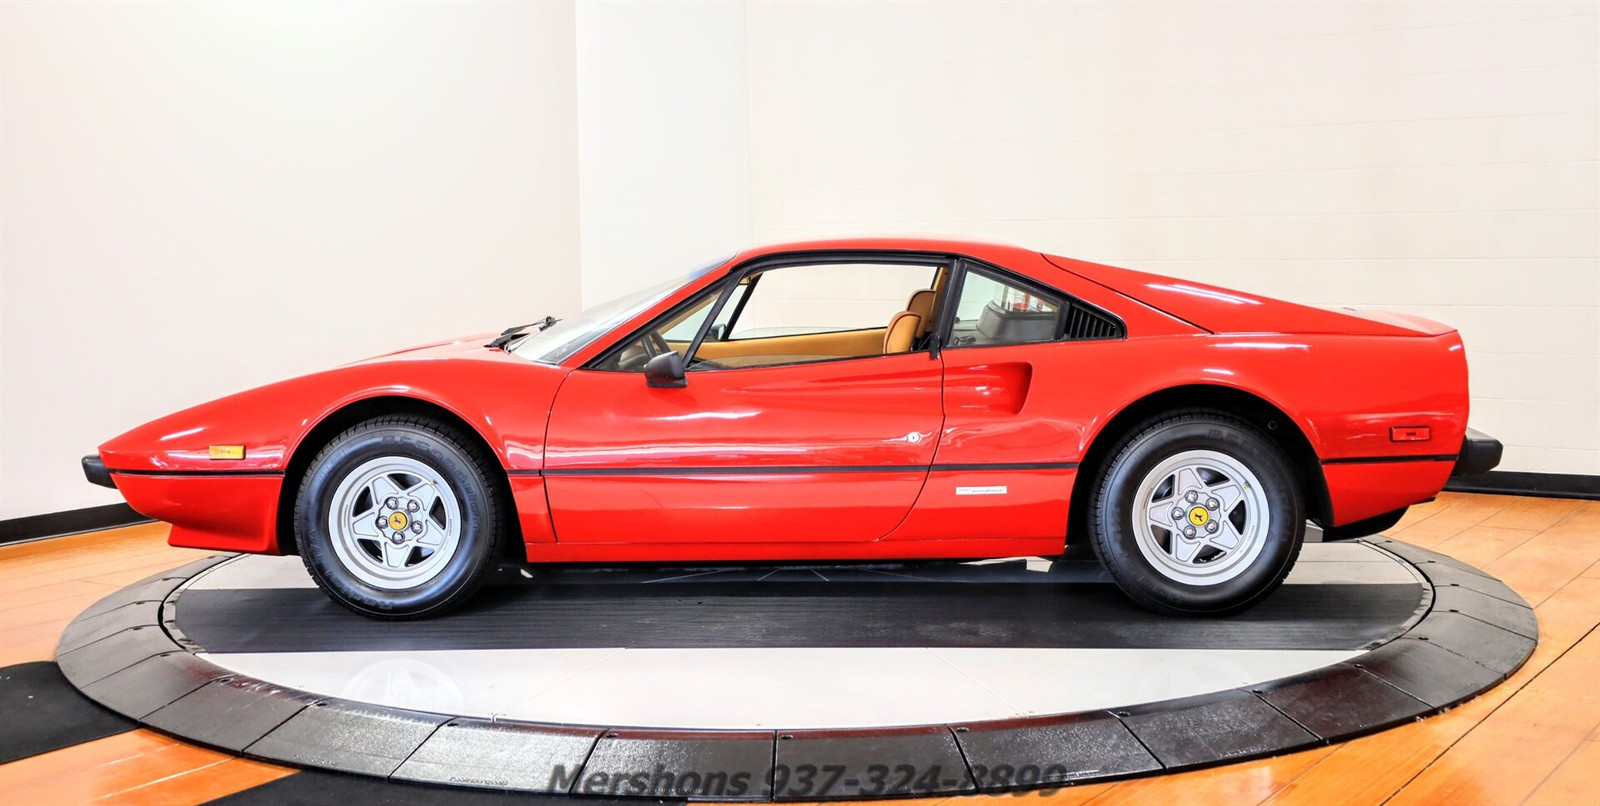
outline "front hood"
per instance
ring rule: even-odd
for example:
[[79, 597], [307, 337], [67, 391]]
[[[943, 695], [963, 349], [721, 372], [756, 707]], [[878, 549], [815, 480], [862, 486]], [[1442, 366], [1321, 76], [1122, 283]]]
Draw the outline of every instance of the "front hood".
[[[568, 369], [521, 359], [485, 345], [492, 336], [474, 336], [410, 348], [240, 392], [169, 415], [133, 429], [100, 445], [100, 456], [113, 471], [261, 472], [282, 470], [296, 446], [319, 422], [349, 405], [375, 398], [405, 398], [442, 408], [478, 432], [508, 468], [538, 468], [547, 416], [555, 393]], [[245, 459], [224, 461], [210, 460], [211, 445], [244, 445]]]
[[498, 334], [486, 333], [463, 336], [409, 347], [351, 362], [353, 364], [363, 364], [388, 360], [423, 357], [454, 357], [459, 358], [488, 357], [484, 354], [490, 354], [494, 357], [503, 358], [508, 355], [505, 351], [486, 346]]
[[1454, 328], [1425, 318], [1397, 312], [1359, 310], [1351, 308], [1330, 309], [1292, 303], [1201, 283], [1047, 255], [1049, 261], [1068, 271], [1119, 292], [1170, 315], [1214, 333], [1282, 333], [1384, 336], [1433, 336], [1453, 332]]

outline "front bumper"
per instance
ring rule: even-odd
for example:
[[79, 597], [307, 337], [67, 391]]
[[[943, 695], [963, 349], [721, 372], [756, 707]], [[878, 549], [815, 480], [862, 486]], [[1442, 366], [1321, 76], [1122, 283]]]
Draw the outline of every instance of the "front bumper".
[[1480, 432], [1468, 427], [1463, 444], [1451, 475], [1453, 477], [1489, 472], [1500, 463], [1504, 449], [1500, 442]]
[[81, 463], [86, 479], [91, 483], [101, 486], [115, 489], [116, 487], [109, 471], [101, 458], [96, 453], [82, 458]]

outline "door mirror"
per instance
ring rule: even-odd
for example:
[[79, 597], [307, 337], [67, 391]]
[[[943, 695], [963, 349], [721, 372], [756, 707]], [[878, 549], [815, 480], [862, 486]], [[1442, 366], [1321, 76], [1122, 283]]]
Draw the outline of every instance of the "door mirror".
[[649, 388], [682, 388], [687, 386], [683, 357], [673, 350], [651, 358], [643, 369]]

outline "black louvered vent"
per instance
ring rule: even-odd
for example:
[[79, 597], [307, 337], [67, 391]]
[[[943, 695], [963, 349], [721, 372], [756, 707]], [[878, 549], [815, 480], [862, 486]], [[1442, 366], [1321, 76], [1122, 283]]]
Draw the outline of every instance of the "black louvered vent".
[[1063, 338], [1067, 340], [1086, 340], [1122, 338], [1124, 334], [1121, 323], [1107, 315], [1080, 303], [1074, 303], [1069, 306]]

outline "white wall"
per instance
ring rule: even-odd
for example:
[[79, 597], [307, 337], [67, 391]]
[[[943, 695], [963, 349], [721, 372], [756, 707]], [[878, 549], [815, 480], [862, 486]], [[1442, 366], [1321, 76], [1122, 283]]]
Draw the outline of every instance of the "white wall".
[[119, 501], [117, 494], [84, 483], [76, 459], [130, 426], [222, 394], [422, 341], [501, 328], [542, 313], [571, 313], [579, 304], [573, 6], [556, 2], [516, 4], [88, 4], [4, 3], [0, 9], [0, 519]]
[[748, 7], [753, 232], [759, 241], [866, 232], [930, 232], [999, 238], [1066, 255], [1193, 278], [1316, 304], [1385, 307], [1417, 312], [1460, 327], [1471, 359], [1474, 424], [1507, 442], [1504, 470], [1600, 474], [1600, 169], [1597, 160], [1597, 7], [1592, 0], [1573, 2], [1028, 3], [758, 4]]
[[1461, 326], [1472, 361], [1475, 423], [1509, 443], [1505, 469], [1600, 474], [1600, 137], [1597, 3], [792, 3], [112, 4], [0, 3], [0, 519], [117, 501], [82, 481], [74, 460], [123, 428], [224, 393], [415, 342], [499, 326], [600, 301], [747, 242], [844, 233], [929, 232], [1007, 239], [1060, 253], [1212, 281], [1306, 302], [1405, 308]]
[[592, 305], [680, 274], [748, 245], [750, 234], [748, 120], [745, 66], [745, 9], [737, 3], [580, 2], [577, 12], [577, 69], [583, 302]]

